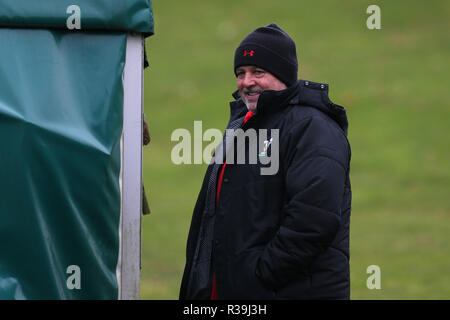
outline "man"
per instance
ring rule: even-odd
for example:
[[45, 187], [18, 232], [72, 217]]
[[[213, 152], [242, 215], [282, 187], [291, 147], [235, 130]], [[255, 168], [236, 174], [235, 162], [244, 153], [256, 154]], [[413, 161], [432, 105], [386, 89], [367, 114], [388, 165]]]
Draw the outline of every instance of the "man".
[[[145, 146], [149, 144], [151, 140], [148, 123], [146, 119], [145, 114], [143, 114], [143, 145]], [[146, 194], [145, 189], [143, 184], [142, 189], [142, 213], [143, 215], [147, 215], [151, 213]]]
[[[279, 167], [275, 174], [261, 175], [262, 162], [238, 164], [226, 155], [224, 165], [212, 163], [208, 168], [194, 211], [187, 246], [186, 265], [180, 291], [180, 299], [349, 299], [350, 292], [349, 267], [349, 232], [351, 193], [349, 177], [350, 147], [347, 138], [347, 120], [344, 108], [332, 103], [328, 97], [328, 85], [296, 79], [298, 67], [295, 43], [276, 23], [255, 30], [244, 38], [235, 52], [234, 66], [238, 89], [234, 94], [236, 101], [231, 102], [231, 115], [228, 129], [253, 130], [259, 135], [264, 129], [275, 137], [274, 130], [278, 130], [278, 141], [266, 142], [262, 154], [279, 152]], [[245, 152], [245, 159], [249, 159], [252, 141], [234, 147], [237, 153]]]
[[[143, 146], [147, 146], [151, 141], [151, 138], [148, 123], [145, 114], [143, 114]], [[142, 213], [143, 215], [147, 215], [151, 213], [150, 207], [147, 198], [144, 186], [143, 184], [142, 189]], [[144, 70], [149, 67], [148, 58], [147, 60], [146, 48], [144, 44], [144, 59], [143, 64], [144, 66]]]

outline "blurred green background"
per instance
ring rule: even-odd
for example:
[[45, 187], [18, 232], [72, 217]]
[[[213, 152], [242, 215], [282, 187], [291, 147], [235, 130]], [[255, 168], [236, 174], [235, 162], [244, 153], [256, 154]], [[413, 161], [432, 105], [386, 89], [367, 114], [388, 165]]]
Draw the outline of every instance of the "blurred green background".
[[[353, 191], [351, 230], [351, 299], [450, 299], [450, 165], [450, 139], [449, 60], [450, 2], [440, 0], [418, 1], [364, 1], [239, 0], [217, 1], [207, 0], [173, 1], [153, 0], [156, 34], [146, 41], [150, 66], [145, 72], [145, 110], [153, 141], [144, 150], [144, 181], [153, 214], [143, 217], [143, 235], [141, 285], [141, 299], [177, 299], [185, 261], [185, 248], [192, 212], [207, 165], [174, 165], [171, 161], [171, 150], [178, 142], [171, 142], [171, 133], [178, 128], [186, 128], [192, 132], [194, 120], [203, 120], [203, 130], [214, 128], [224, 129], [228, 120], [231, 95], [236, 86], [233, 70], [234, 51], [243, 37], [257, 27], [275, 22], [288, 32], [297, 44], [300, 78], [330, 84], [330, 99], [346, 107], [349, 119], [349, 138], [352, 148], [351, 178]], [[367, 8], [372, 3], [381, 7], [381, 30], [369, 30], [366, 26]], [[381, 290], [369, 290], [366, 286], [368, 265], [378, 265], [381, 269]]]

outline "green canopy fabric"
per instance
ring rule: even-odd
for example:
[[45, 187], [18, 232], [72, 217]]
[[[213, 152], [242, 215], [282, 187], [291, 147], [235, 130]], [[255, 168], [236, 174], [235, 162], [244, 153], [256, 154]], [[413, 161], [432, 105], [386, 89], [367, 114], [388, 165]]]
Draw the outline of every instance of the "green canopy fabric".
[[67, 29], [67, 19], [71, 16], [66, 10], [72, 5], [76, 5], [80, 8], [81, 22], [81, 30], [109, 30], [132, 31], [150, 35], [154, 33], [154, 26], [152, 6], [151, 0], [49, 0], [41, 1], [19, 0], [2, 0], [0, 6], [0, 27], [40, 28], [49, 29]]
[[[118, 299], [118, 281], [116, 275], [120, 246], [118, 233], [121, 213], [120, 173], [121, 167], [121, 138], [123, 127], [123, 90], [122, 77], [125, 61], [127, 34], [122, 32], [77, 32], [37, 29], [33, 30], [0, 28], [0, 131], [0, 299]], [[78, 285], [72, 276], [76, 275], [73, 268], [78, 268]]]
[[[41, 1], [19, 0], [1, 0], [0, 9], [0, 159], [0, 299], [113, 299], [136, 296], [132, 293], [123, 294], [122, 246], [123, 192], [122, 188], [124, 129], [124, 88], [123, 79], [129, 34], [136, 33], [145, 37], [153, 34], [154, 26], [151, 0], [49, 0]], [[77, 6], [80, 28], [68, 31], [68, 22], [74, 13], [73, 5]]]

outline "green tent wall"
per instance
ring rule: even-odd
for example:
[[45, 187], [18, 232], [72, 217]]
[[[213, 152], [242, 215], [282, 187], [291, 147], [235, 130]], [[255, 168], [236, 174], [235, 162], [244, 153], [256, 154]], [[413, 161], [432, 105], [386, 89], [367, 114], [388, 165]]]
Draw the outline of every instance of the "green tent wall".
[[[136, 299], [139, 295], [140, 224], [140, 139], [141, 127], [125, 125], [141, 120], [143, 45], [143, 37], [153, 34], [153, 19], [150, 1], [139, 0], [129, 1], [96, 0], [72, 1], [48, 0], [44, 2], [17, 0], [3, 0], [0, 12], [0, 163], [0, 299]], [[78, 5], [81, 10], [81, 30], [67, 30], [66, 21], [69, 15], [65, 9], [72, 4]], [[139, 164], [139, 168], [132, 169], [135, 179], [126, 178], [126, 162]], [[139, 105], [138, 111], [127, 115], [126, 104]], [[134, 210], [132, 220], [125, 216]], [[138, 143], [129, 142], [135, 137]]]
[[76, 5], [80, 8], [82, 21], [81, 30], [100, 30], [133, 31], [149, 35], [153, 34], [154, 27], [152, 5], [151, 0], [49, 0], [41, 1], [19, 0], [2, 0], [0, 10], [0, 26], [27, 28], [66, 29], [69, 15], [66, 10], [72, 5]]

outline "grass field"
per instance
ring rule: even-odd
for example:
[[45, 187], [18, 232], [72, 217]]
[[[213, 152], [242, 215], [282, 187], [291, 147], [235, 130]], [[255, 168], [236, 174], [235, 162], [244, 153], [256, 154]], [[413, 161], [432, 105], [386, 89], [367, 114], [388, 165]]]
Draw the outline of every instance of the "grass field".
[[[360, 1], [241, 0], [215, 1], [206, 0], [176, 1], [153, 0], [156, 35], [146, 40], [150, 67], [145, 72], [145, 111], [151, 130], [152, 142], [144, 151], [144, 182], [149, 198], [152, 214], [143, 218], [143, 234], [141, 288], [141, 299], [177, 299], [185, 258], [185, 248], [192, 212], [207, 165], [174, 165], [171, 161], [171, 151], [176, 142], [171, 142], [171, 133], [178, 128], [193, 130], [194, 120], [203, 120], [203, 129], [212, 128], [224, 129], [229, 115], [228, 103], [236, 86], [233, 70], [234, 50], [244, 36], [257, 27], [275, 22], [287, 31], [296, 41], [300, 67], [299, 78], [330, 84], [330, 98], [336, 103], [346, 107], [349, 120], [349, 138], [352, 148], [351, 176], [353, 195], [351, 230], [351, 299], [450, 299], [450, 125], [449, 73], [450, 41], [450, 2], [438, 0], [420, 1]], [[381, 7], [381, 30], [369, 30], [366, 26], [366, 9], [372, 3]], [[369, 290], [366, 286], [368, 265], [378, 265], [381, 269], [381, 290]]]

